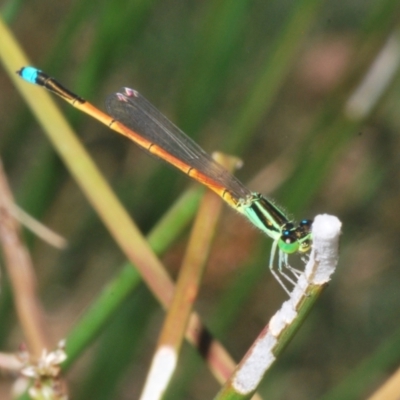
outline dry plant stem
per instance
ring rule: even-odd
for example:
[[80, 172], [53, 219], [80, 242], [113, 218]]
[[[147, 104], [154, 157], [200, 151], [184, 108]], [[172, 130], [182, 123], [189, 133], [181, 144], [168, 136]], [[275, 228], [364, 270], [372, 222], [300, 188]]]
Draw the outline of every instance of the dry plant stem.
[[400, 367], [377, 391], [368, 398], [368, 400], [399, 400], [400, 376]]
[[40, 238], [47, 243], [52, 246], [59, 249], [64, 249], [67, 245], [66, 239], [56, 233], [32, 217], [14, 203], [10, 210], [15, 218], [26, 228], [33, 232], [36, 236]]
[[400, 30], [396, 29], [387, 39], [360, 83], [348, 99], [345, 106], [345, 113], [347, 117], [353, 120], [362, 120], [368, 116], [384, 94], [397, 76], [400, 65]]
[[338, 260], [338, 252], [341, 223], [336, 217], [325, 215], [320, 215], [315, 218], [312, 229], [313, 235], [313, 248], [304, 272], [300, 276], [288, 300], [284, 302], [281, 308], [271, 319], [237, 367], [234, 373], [217, 395], [215, 400], [242, 400], [251, 398], [266, 373], [297, 330], [312, 306], [330, 278], [336, 267]]
[[[98, 214], [127, 258], [136, 266], [149, 288], [164, 308], [168, 308], [173, 297], [174, 285], [164, 268], [149, 246], [146, 240], [131, 220], [129, 215], [120, 203], [77, 138], [50, 96], [45, 90], [25, 83], [18, 78], [15, 71], [23, 66], [31, 64], [10, 32], [0, 19], [0, 35], [1, 39], [0, 54], [0, 59], [13, 82], [42, 126], [49, 139], [91, 204]], [[187, 340], [200, 350], [201, 344], [207, 343], [206, 349], [202, 346], [201, 353], [206, 360], [211, 371], [219, 382], [225, 382], [234, 368], [234, 362], [227, 352], [219, 342], [215, 341], [202, 323], [197, 314], [191, 313], [186, 336]]]
[[[157, 346], [140, 400], [156, 400], [162, 398], [175, 370], [191, 311], [196, 300], [218, 220], [222, 207], [222, 201], [213, 193], [207, 190], [200, 205], [176, 285], [174, 297], [159, 337]], [[231, 170], [237, 163], [237, 159], [227, 157], [219, 154], [215, 156], [222, 165]]]
[[49, 348], [49, 343], [45, 335], [44, 322], [44, 315], [36, 293], [36, 281], [30, 256], [27, 250], [23, 244], [20, 237], [20, 226], [13, 216], [11, 211], [13, 198], [0, 160], [0, 240], [2, 246], [5, 266], [9, 276], [13, 291], [13, 295], [17, 313], [25, 334], [30, 352], [34, 358], [38, 358], [44, 349]]

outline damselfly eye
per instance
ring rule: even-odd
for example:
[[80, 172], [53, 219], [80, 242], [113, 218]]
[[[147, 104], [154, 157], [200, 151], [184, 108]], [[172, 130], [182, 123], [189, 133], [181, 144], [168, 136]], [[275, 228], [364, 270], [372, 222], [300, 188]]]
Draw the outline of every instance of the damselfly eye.
[[299, 248], [299, 244], [296, 235], [293, 231], [289, 230], [284, 230], [286, 231], [283, 231], [281, 236], [278, 242], [278, 246], [284, 253], [289, 254], [295, 253]]
[[299, 227], [304, 227], [304, 228], [308, 227], [310, 230], [313, 221], [311, 220], [305, 219], [301, 221], [299, 225], [301, 226]]

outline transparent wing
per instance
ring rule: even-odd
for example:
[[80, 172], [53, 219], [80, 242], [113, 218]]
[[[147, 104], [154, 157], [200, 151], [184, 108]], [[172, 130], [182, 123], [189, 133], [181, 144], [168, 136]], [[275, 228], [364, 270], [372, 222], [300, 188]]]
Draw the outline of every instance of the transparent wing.
[[[114, 118], [130, 129], [136, 132], [151, 142], [157, 145], [173, 156], [178, 158], [189, 166], [195, 168], [208, 177], [223, 186], [230, 191], [232, 195], [238, 199], [245, 198], [252, 193], [242, 183], [228, 172], [198, 145], [169, 120], [137, 91], [127, 88], [122, 88], [120, 93], [115, 93], [109, 96], [106, 100], [106, 107], [109, 114]], [[168, 163], [168, 158], [164, 160]]]

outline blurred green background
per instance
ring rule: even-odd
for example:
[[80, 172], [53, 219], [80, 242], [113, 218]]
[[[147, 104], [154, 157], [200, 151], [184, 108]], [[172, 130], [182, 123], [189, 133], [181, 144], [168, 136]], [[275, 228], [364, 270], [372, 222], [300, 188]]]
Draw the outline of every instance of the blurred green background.
[[[392, 0], [325, 2], [314, 0], [269, 1], [219, 0], [188, 2], [168, 0], [48, 1], [1, 2], [2, 15], [34, 64], [104, 110], [104, 97], [125, 85], [138, 90], [207, 151], [221, 150], [241, 157], [245, 166], [236, 175], [252, 189], [269, 195], [299, 220], [321, 213], [336, 214], [343, 223], [340, 262], [335, 276], [300, 332], [271, 371], [258, 393], [272, 399], [365, 398], [396, 369], [400, 355], [400, 271], [398, 259], [400, 252], [400, 83], [398, 69], [400, 47], [398, 2]], [[106, 283], [116, 275], [125, 259], [60, 161], [5, 72], [0, 69], [0, 152], [19, 206], [68, 239], [68, 249], [58, 252], [26, 232], [26, 239], [34, 259], [41, 298], [49, 315], [48, 325], [55, 342], [65, 336]], [[205, 322], [238, 361], [286, 296], [267, 269], [271, 241], [225, 206], [197, 307]], [[140, 392], [164, 314], [143, 284], [126, 302], [93, 347], [88, 350], [70, 372], [72, 399], [135, 399]], [[99, 167], [145, 234], [191, 183], [187, 177], [144, 154], [137, 147], [71, 107], [59, 103]], [[218, 384], [204, 366], [188, 375], [191, 351], [187, 345], [168, 398], [175, 399], [209, 399], [218, 391]], [[6, 290], [0, 290], [0, 339], [2, 348], [12, 352], [23, 339], [10, 302], [6, 301]], [[172, 275], [176, 275], [187, 239], [186, 233], [162, 258]], [[373, 89], [361, 91], [370, 75]], [[298, 256], [292, 256], [293, 265], [302, 266]], [[0, 383], [8, 391], [9, 380]]]

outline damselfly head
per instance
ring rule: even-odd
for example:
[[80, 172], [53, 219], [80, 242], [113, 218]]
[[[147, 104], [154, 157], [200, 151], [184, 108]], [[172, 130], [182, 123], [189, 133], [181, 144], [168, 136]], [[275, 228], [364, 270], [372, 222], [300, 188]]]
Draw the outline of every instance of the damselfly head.
[[296, 227], [291, 223], [287, 223], [282, 229], [282, 234], [278, 242], [279, 247], [283, 252], [287, 254], [291, 254], [297, 252], [305, 253], [310, 250], [312, 242], [311, 234], [311, 230], [312, 220], [302, 220], [300, 224]]

